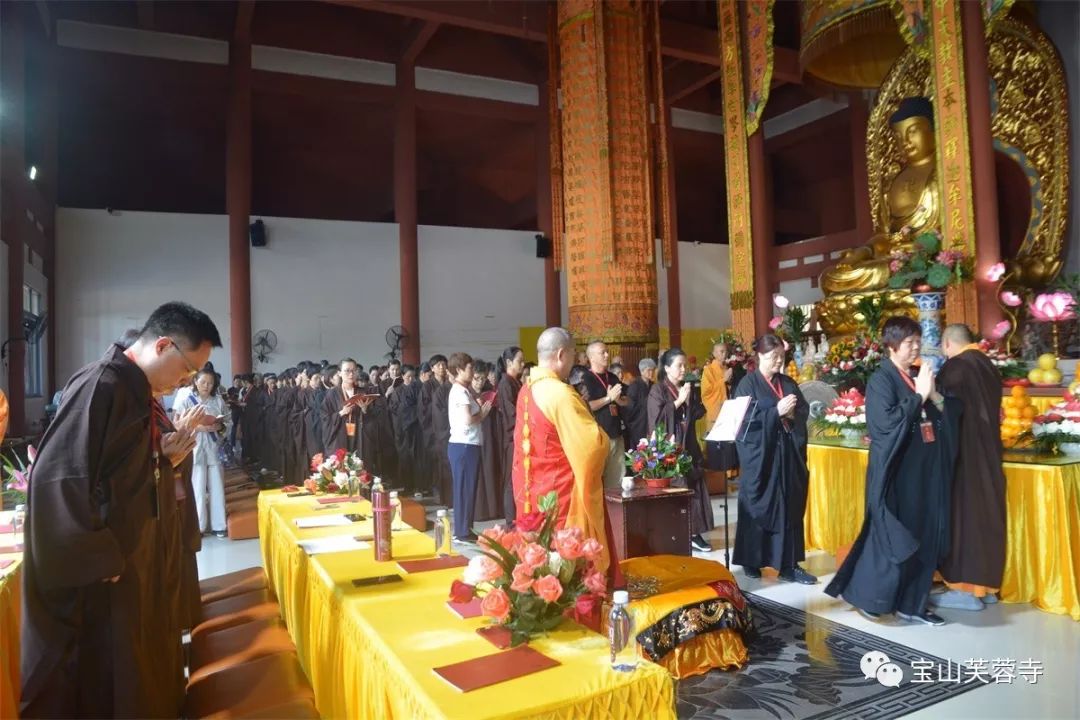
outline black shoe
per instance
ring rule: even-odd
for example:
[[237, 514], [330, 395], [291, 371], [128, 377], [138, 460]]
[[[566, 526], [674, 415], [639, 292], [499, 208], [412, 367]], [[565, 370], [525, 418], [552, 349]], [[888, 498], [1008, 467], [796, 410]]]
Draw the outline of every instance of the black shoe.
[[871, 621], [875, 621], [879, 620], [882, 616], [882, 614], [869, 611], [859, 608], [855, 608], [858, 613], [865, 618]]
[[469, 544], [474, 545], [478, 543], [478, 536], [473, 533], [468, 533], [470, 534], [461, 537], [455, 536], [453, 537], [453, 541], [460, 544]]
[[700, 534], [691, 536], [691, 544], [694, 549], [703, 552], [712, 552], [712, 547]]
[[784, 570], [779, 573], [779, 580], [786, 582], [793, 582], [805, 585], [814, 585], [818, 583], [818, 578], [805, 571], [800, 567], [796, 566], [796, 568]]
[[760, 579], [762, 575], [760, 568], [756, 568], [744, 567], [743, 572], [744, 576], [753, 579]]
[[914, 623], [919, 623], [932, 626], [941, 626], [947, 623], [945, 620], [931, 611], [927, 610], [920, 615], [910, 615], [899, 612], [895, 613], [898, 617], [906, 621]]

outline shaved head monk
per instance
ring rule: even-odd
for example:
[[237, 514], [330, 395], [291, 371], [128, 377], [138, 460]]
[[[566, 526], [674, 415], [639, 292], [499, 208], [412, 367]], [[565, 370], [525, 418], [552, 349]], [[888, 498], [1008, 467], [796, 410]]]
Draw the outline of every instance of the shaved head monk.
[[606, 571], [610, 560], [606, 539], [602, 475], [609, 448], [608, 436], [599, 426], [579, 394], [565, 382], [575, 361], [575, 345], [571, 334], [560, 326], [545, 329], [537, 341], [538, 362], [518, 397], [514, 435], [513, 482], [517, 517], [537, 511], [539, 499], [551, 491], [558, 494], [558, 526], [580, 527], [587, 538], [594, 538], [606, 547], [598, 567]]

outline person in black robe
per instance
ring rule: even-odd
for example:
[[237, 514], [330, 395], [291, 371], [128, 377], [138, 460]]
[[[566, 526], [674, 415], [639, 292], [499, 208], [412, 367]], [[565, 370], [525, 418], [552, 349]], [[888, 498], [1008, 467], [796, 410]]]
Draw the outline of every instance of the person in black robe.
[[711, 502], [705, 482], [702, 467], [703, 457], [694, 426], [697, 419], [704, 416], [705, 410], [697, 390], [691, 383], [685, 383], [686, 367], [686, 355], [680, 348], [672, 348], [665, 352], [661, 359], [662, 376], [651, 388], [648, 398], [648, 413], [649, 427], [647, 435], [656, 431], [662, 422], [666, 435], [674, 435], [676, 441], [692, 459], [692, 468], [683, 480], [685, 486], [693, 492], [690, 510], [691, 543], [694, 549], [704, 552], [712, 551], [711, 547], [703, 535], [714, 530], [715, 524]]
[[450, 435], [449, 412], [449, 395], [452, 383], [446, 380], [437, 387], [432, 400], [433, 455], [435, 460], [434, 487], [439, 502], [449, 508], [453, 508], [453, 480], [449, 460], [449, 441]]
[[391, 386], [388, 404], [393, 420], [392, 427], [396, 450], [398, 475], [397, 481], [406, 492], [412, 492], [417, 489], [417, 477], [420, 469], [418, 461], [420, 456], [419, 439], [419, 415], [418, 408], [420, 384], [416, 377], [416, 369], [410, 365], [403, 365], [402, 370], [402, 385]]
[[370, 384], [360, 386], [360, 393], [377, 395], [363, 413], [360, 430], [362, 437], [362, 458], [367, 469], [382, 479], [385, 486], [397, 486], [397, 453], [393, 431], [393, 423], [389, 406], [378, 385]]
[[825, 593], [842, 598], [872, 619], [894, 612], [902, 619], [932, 625], [943, 625], [945, 620], [926, 608], [933, 577], [948, 549], [951, 483], [957, 448], [959, 419], [963, 404], [957, 399], [944, 397], [937, 391], [930, 363], [923, 364], [914, 380], [909, 373], [920, 352], [921, 333], [918, 323], [907, 317], [891, 317], [882, 325], [882, 343], [889, 348], [889, 355], [867, 382], [866, 411], [870, 445], [866, 482], [866, 508], [863, 525], [850, 551]]
[[416, 410], [417, 414], [416, 451], [414, 489], [416, 493], [423, 495], [430, 490], [431, 480], [431, 461], [429, 448], [430, 442], [430, 409], [429, 398], [424, 398], [427, 392], [428, 382], [433, 378], [430, 363], [424, 362], [419, 366], [416, 388]]
[[323, 452], [323, 446], [321, 424], [322, 405], [326, 392], [325, 378], [322, 371], [317, 370], [312, 373], [309, 383], [309, 390], [307, 398], [306, 429], [305, 454], [308, 464], [316, 454]]
[[521, 378], [525, 365], [524, 354], [520, 347], [512, 346], [504, 350], [498, 362], [501, 375], [498, 381], [494, 412], [496, 419], [496, 433], [500, 451], [500, 463], [503, 504], [503, 515], [508, 525], [512, 525], [516, 518], [516, 505], [513, 494], [512, 469], [513, 471], [514, 435], [516, 423], [516, 402], [522, 386]]
[[1002, 464], [1003, 448], [1000, 435], [1001, 376], [994, 364], [975, 344], [971, 330], [966, 325], [949, 325], [943, 333], [942, 348], [948, 359], [936, 379], [937, 386], [944, 395], [957, 398], [964, 404], [959, 426], [958, 456], [952, 487], [949, 551], [938, 569], [950, 589], [946, 593], [930, 595], [930, 604], [951, 609], [983, 610], [984, 603], [994, 603], [1002, 582], [1006, 553], [1007, 512], [1006, 507], [1006, 481]]
[[245, 462], [263, 464], [263, 454], [265, 447], [264, 433], [265, 429], [265, 407], [268, 401], [267, 391], [260, 374], [253, 374], [252, 379], [252, 385], [245, 397], [242, 433], [242, 441], [243, 453]]
[[646, 438], [649, 434], [648, 397], [655, 382], [657, 367], [656, 361], [649, 358], [643, 358], [639, 363], [639, 376], [629, 383], [627, 389], [628, 405], [623, 409], [625, 426], [624, 435], [624, 445], [627, 450], [635, 448], [641, 438]]
[[736, 444], [741, 470], [741, 485], [738, 497], [738, 515], [733, 562], [742, 566], [746, 577], [759, 578], [763, 567], [771, 567], [777, 570], [782, 581], [816, 585], [818, 579], [797, 565], [805, 559], [803, 520], [806, 506], [809, 474], [807, 464], [807, 425], [809, 406], [794, 380], [781, 372], [785, 355], [784, 341], [770, 333], [757, 339], [753, 347], [758, 356], [757, 370], [745, 376], [736, 388], [735, 398], [750, 397], [751, 401], [738, 434]]
[[[479, 470], [477, 478], [475, 506], [473, 514], [474, 520], [487, 520], [503, 517], [503, 497], [501, 485], [500, 459], [501, 451], [496, 423], [496, 413], [490, 411], [481, 423], [481, 440]], [[488, 380], [489, 363], [475, 359], [471, 391], [476, 398], [478, 404], [483, 404], [482, 395], [493, 390]]]
[[[327, 391], [324, 397], [321, 413], [321, 421], [323, 454], [328, 457], [339, 449], [343, 449], [350, 453], [357, 452], [363, 457], [362, 447], [363, 437], [361, 430], [366, 410], [371, 403], [371, 399], [362, 399], [365, 393], [357, 383], [357, 365], [350, 357], [340, 362], [341, 386]], [[360, 396], [357, 400], [350, 404], [350, 399]]]
[[423, 486], [425, 491], [437, 496], [442, 486], [440, 481], [442, 468], [438, 455], [435, 425], [433, 412], [436, 394], [447, 378], [446, 371], [447, 359], [441, 353], [432, 356], [428, 364], [431, 370], [430, 377], [424, 381], [420, 394], [420, 413], [422, 449], [425, 459], [425, 474], [423, 478]]
[[262, 411], [261, 435], [262, 443], [260, 458], [262, 467], [271, 470], [280, 471], [280, 449], [281, 445], [279, 420], [280, 392], [276, 374], [268, 373], [264, 375], [265, 397], [261, 407]]
[[[183, 303], [168, 303], [155, 310], [129, 349], [114, 344], [102, 359], [77, 371], [66, 387], [56, 417], [40, 443], [29, 493], [23, 569], [21, 628], [21, 717], [180, 717], [182, 676], [176, 677], [179, 642], [175, 604], [168, 599], [177, 588], [164, 585], [169, 575], [162, 552], [170, 540], [161, 520], [163, 512], [177, 505], [168, 459], [191, 448], [191, 433], [158, 434], [164, 411], [154, 399], [194, 376], [221, 341], [216, 327], [207, 315]], [[202, 422], [198, 410], [186, 422]]]

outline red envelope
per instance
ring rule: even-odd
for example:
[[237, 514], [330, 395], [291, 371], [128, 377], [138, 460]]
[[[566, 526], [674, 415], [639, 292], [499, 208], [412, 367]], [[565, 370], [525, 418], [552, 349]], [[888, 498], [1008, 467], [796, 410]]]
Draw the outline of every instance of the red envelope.
[[468, 619], [482, 616], [481, 605], [482, 601], [480, 597], [475, 597], [467, 603], [456, 603], [451, 601], [447, 601], [446, 605], [455, 615], [462, 619]]
[[460, 691], [467, 692], [524, 676], [560, 665], [558, 661], [542, 654], [526, 645], [522, 645], [510, 650], [450, 665], [434, 668], [434, 672]]
[[469, 561], [466, 557], [458, 555], [454, 556], [450, 556], [416, 560], [404, 560], [398, 562], [398, 566], [405, 572], [411, 574], [443, 569], [467, 566]]

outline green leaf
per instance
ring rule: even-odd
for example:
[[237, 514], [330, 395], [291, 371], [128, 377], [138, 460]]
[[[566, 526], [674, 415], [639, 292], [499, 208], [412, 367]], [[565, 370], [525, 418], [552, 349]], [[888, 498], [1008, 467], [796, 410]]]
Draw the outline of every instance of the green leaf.
[[556, 492], [553, 491], [546, 494], [539, 499], [539, 509], [544, 512], [549, 514], [556, 511], [558, 503], [558, 496]]
[[920, 234], [914, 242], [926, 252], [931, 254], [935, 254], [940, 251], [940, 240], [935, 233], [928, 232]]
[[936, 263], [929, 268], [927, 275], [927, 283], [937, 289], [945, 288], [949, 283], [952, 276], [951, 270], [943, 264]]

